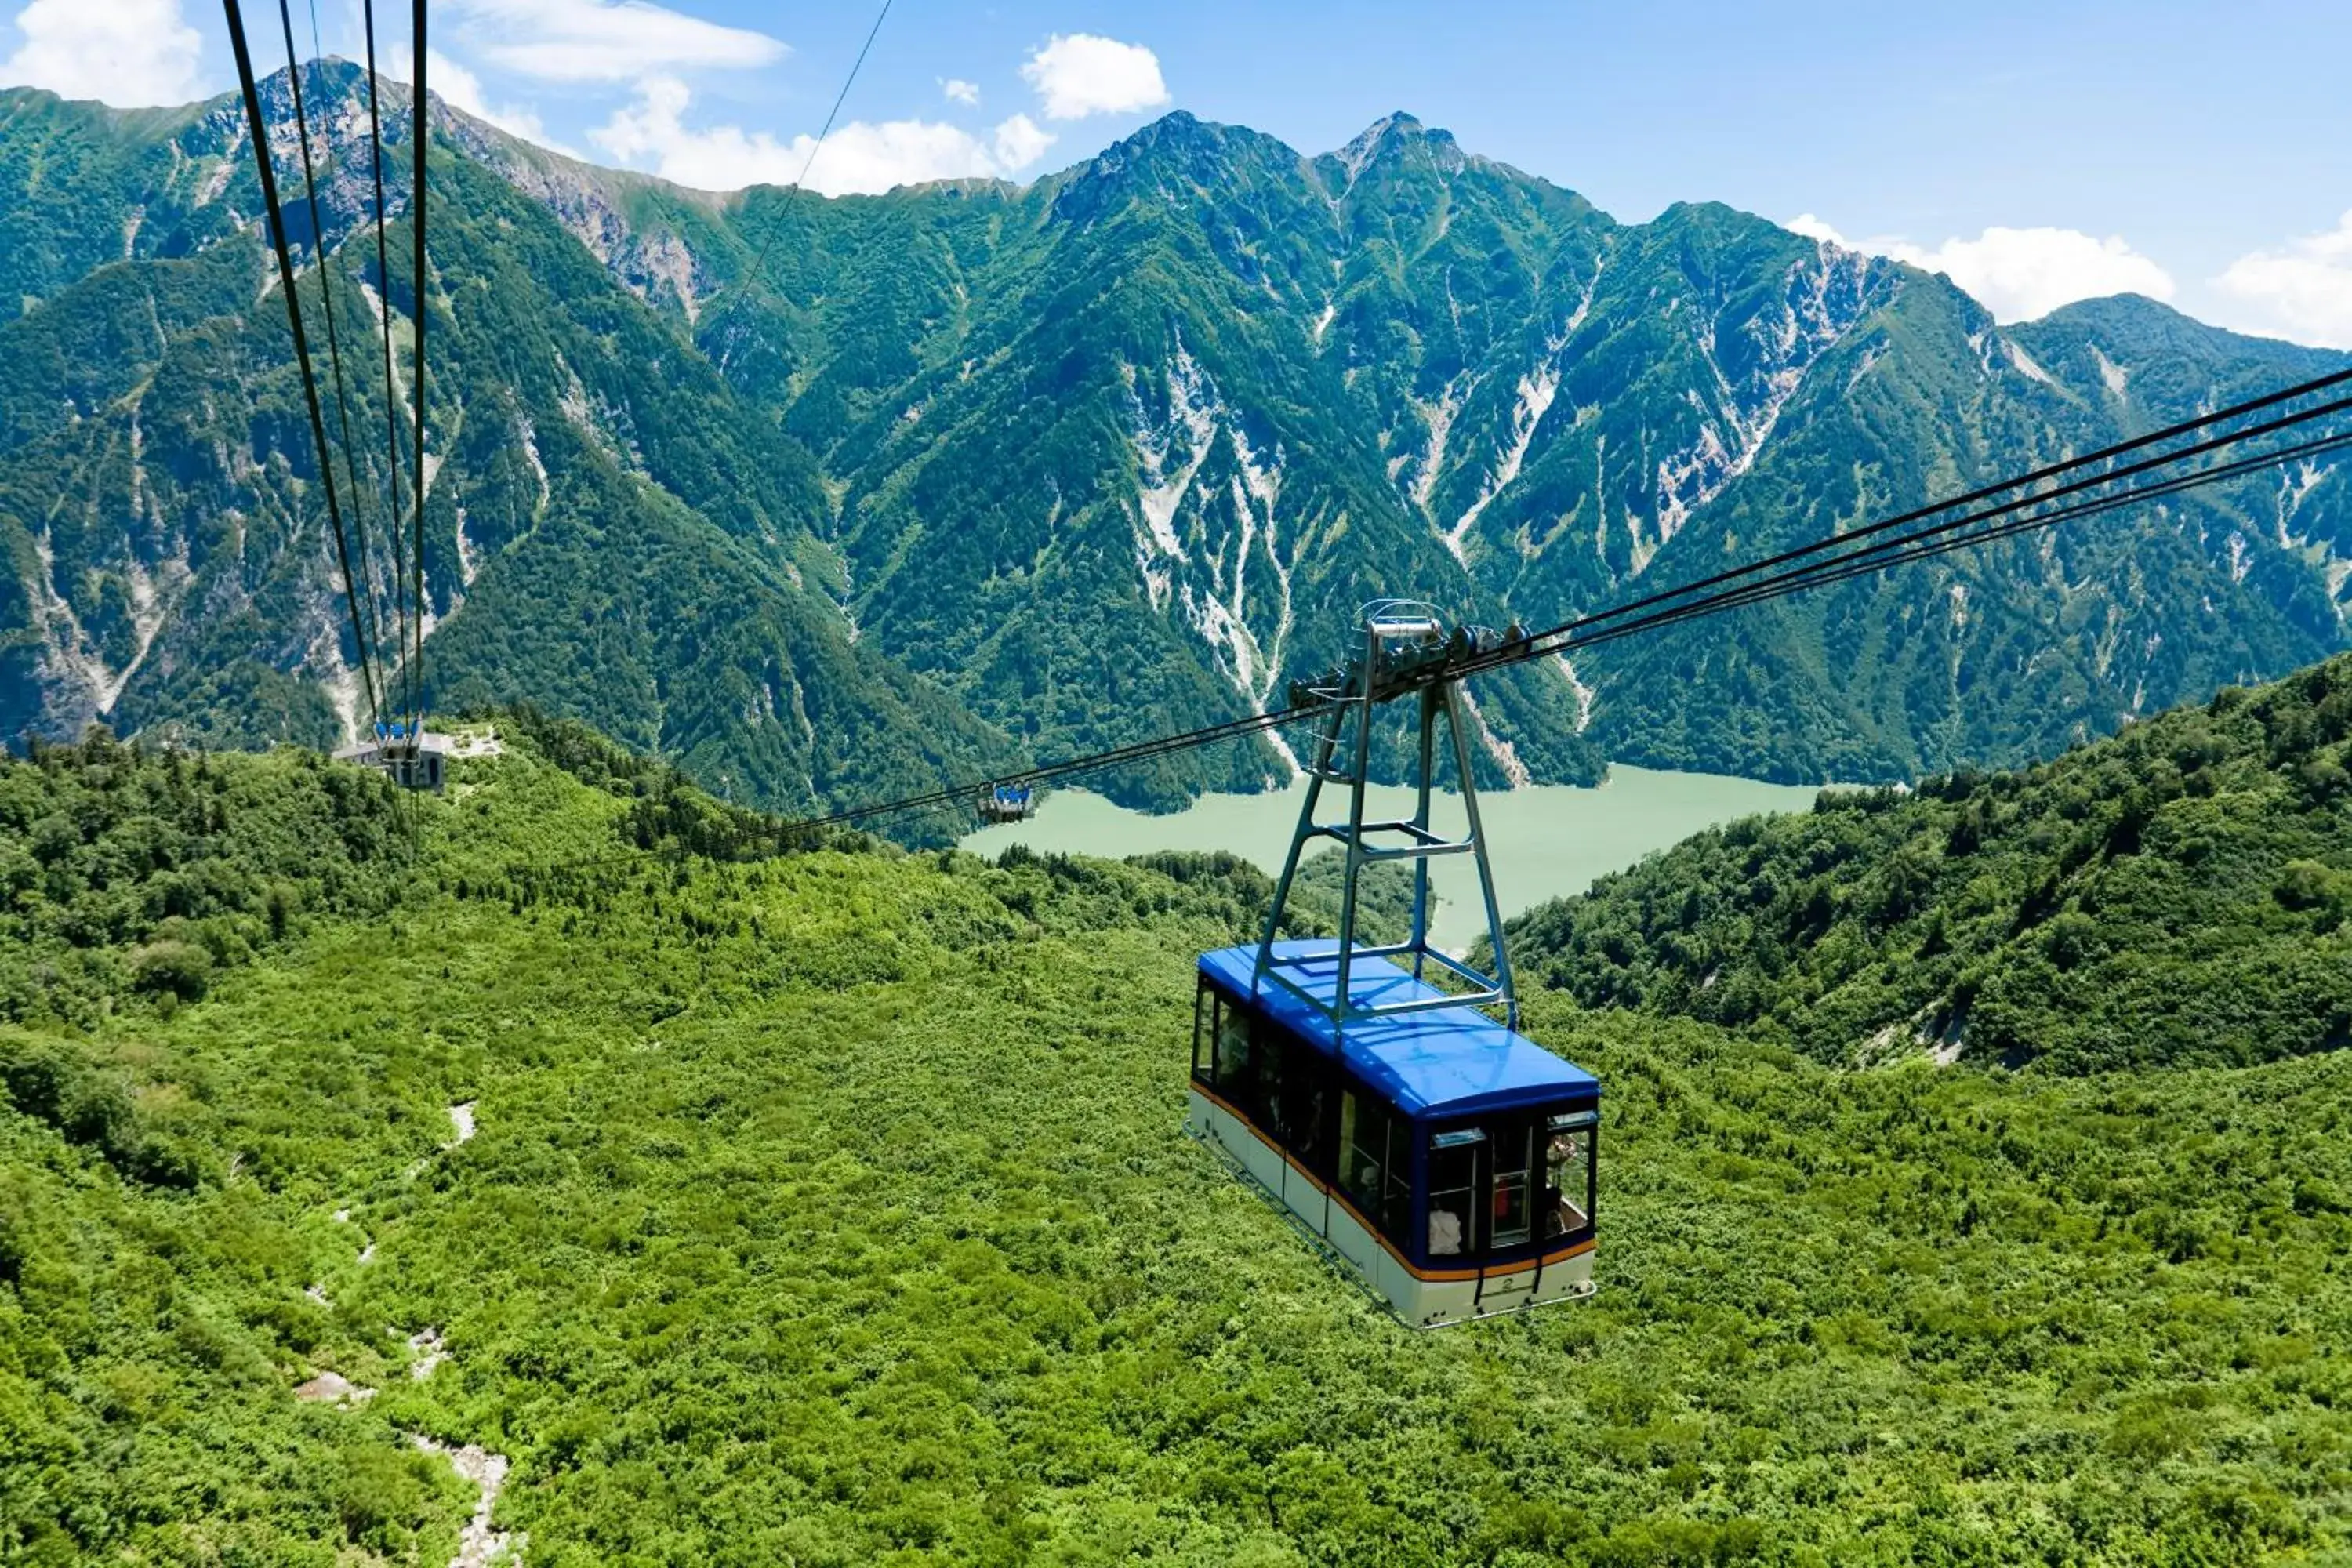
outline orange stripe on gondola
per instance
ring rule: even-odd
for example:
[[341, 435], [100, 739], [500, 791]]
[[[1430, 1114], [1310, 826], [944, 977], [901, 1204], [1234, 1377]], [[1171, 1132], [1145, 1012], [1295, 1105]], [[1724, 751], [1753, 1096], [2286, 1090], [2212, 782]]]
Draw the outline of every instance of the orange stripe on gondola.
[[1597, 1237], [1587, 1237], [1559, 1250], [1508, 1264], [1463, 1269], [1427, 1269], [1412, 1263], [1355, 1205], [1341, 1189], [1322, 1181], [1258, 1128], [1244, 1111], [1194, 1079], [1188, 1085], [1192, 1091], [1234, 1118], [1254, 1137], [1328, 1198], [1338, 1203], [1393, 1260], [1415, 1279], [1430, 1283], [1501, 1279], [1541, 1267], [1546, 1268], [1596, 1249]]

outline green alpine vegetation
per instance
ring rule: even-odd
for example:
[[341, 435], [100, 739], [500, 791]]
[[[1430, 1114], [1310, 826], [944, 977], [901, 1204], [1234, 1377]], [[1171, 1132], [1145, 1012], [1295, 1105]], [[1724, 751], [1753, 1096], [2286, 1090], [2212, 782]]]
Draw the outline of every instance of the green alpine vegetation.
[[[503, 754], [457, 760], [446, 797], [404, 797], [315, 754], [204, 755], [92, 739], [0, 765], [0, 862], [11, 888], [0, 1048], [0, 1562], [444, 1563], [490, 1486], [488, 1535], [536, 1564], [1558, 1563], [2242, 1563], [2336, 1560], [2352, 1544], [2352, 1052], [2141, 1047], [2073, 1073], [1817, 1060], [1768, 1012], [1739, 1026], [1535, 994], [1528, 1028], [1604, 1081], [1598, 1296], [1589, 1304], [1426, 1335], [1398, 1326], [1181, 1131], [1195, 952], [1247, 934], [1268, 893], [1262, 872], [1213, 858], [981, 859], [848, 837], [782, 852], [769, 825], [570, 722], [502, 715]], [[2063, 865], [2080, 972], [2151, 930], [2157, 891], [2200, 912], [2252, 975], [2324, 935], [2344, 847], [2342, 663], [2159, 721], [2027, 774], [1832, 804], [1751, 835], [1869, 834], [1846, 862], [1890, 867], [1925, 833], [1984, 881]], [[2138, 849], [2121, 848], [2115, 795], [2137, 799]], [[1978, 942], [1957, 904], [1944, 941]]]
[[1916, 789], [1825, 790], [1810, 814], [1749, 819], [1706, 833], [1517, 921], [1510, 939], [1522, 973], [1593, 1006], [1685, 1016], [1791, 1044], [1822, 1061], [1869, 1060], [1915, 1050], [2081, 1072], [2179, 1065], [2240, 1066], [2352, 1046], [2352, 657], [2341, 657], [2259, 689], [2224, 689], [2204, 706], [2178, 709], [2022, 772], [1935, 775]]
[[[968, 181], [835, 200], [766, 188], [717, 195], [558, 157], [441, 105], [432, 125], [425, 689], [442, 710], [530, 700], [672, 760], [723, 797], [785, 811], [858, 802], [1280, 706], [1289, 679], [1330, 665], [1355, 606], [1378, 595], [1424, 595], [1458, 618], [1542, 625], [2331, 369], [2346, 356], [2219, 332], [2136, 297], [2088, 302], [2006, 328], [1948, 282], [1704, 204], [1630, 224], [1398, 114], [1325, 155], [1174, 113], [1093, 159], [1025, 186]], [[124, 113], [18, 88], [0, 100], [0, 731], [73, 738], [85, 722], [213, 745], [331, 744], [365, 714], [239, 104]], [[2038, 759], [2135, 715], [2301, 667], [2345, 647], [2352, 591], [2352, 467], [2335, 459], [2231, 485], [1482, 682], [1477, 763], [1489, 782], [1594, 779], [1609, 759], [1799, 781], [1879, 781]], [[308, 308], [364, 349], [388, 318], [404, 393], [419, 300], [403, 267], [375, 277], [359, 72], [334, 60], [306, 68], [324, 166], [322, 237], [294, 225]], [[1289, 760], [1261, 740], [1160, 761], [1103, 782], [1122, 801], [1158, 805], [1286, 776]], [[354, 509], [379, 531], [394, 494], [372, 356], [351, 353]], [[394, 256], [406, 254], [408, 103], [390, 101]], [[284, 74], [264, 83], [272, 121], [290, 118]], [[381, 548], [361, 574], [386, 596]]]

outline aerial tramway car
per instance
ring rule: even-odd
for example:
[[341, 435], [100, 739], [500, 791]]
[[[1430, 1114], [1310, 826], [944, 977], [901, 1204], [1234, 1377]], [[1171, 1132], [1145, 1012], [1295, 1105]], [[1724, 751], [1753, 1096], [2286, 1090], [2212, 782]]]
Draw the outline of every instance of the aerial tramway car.
[[998, 784], [982, 791], [977, 801], [978, 813], [984, 823], [996, 824], [1024, 821], [1034, 816], [1035, 807], [1034, 791], [1031, 786]]
[[[1414, 1327], [1433, 1327], [1581, 1298], [1593, 1291], [1600, 1083], [1517, 1031], [1517, 1007], [1470, 765], [1454, 668], [1501, 640], [1475, 627], [1451, 634], [1426, 606], [1389, 601], [1366, 610], [1364, 647], [1343, 672], [1293, 689], [1293, 706], [1327, 706], [1294, 838], [1259, 943], [1204, 952], [1199, 961], [1187, 1130], [1218, 1151]], [[1367, 822], [1363, 790], [1372, 716], [1380, 702], [1408, 694], [1420, 700], [1418, 807], [1409, 818]], [[1429, 862], [1454, 853], [1472, 856], [1479, 875], [1496, 972], [1492, 978], [1428, 944]], [[1284, 910], [1303, 849], [1318, 838], [1337, 839], [1346, 855], [1338, 940], [1277, 941]], [[1356, 892], [1364, 865], [1406, 859], [1415, 869], [1411, 933], [1403, 942], [1371, 946], [1356, 942]], [[1453, 840], [1431, 830], [1434, 728], [1444, 714], [1468, 826]], [[1347, 785], [1350, 810], [1343, 822], [1318, 822], [1318, 798], [1327, 781]], [[1334, 765], [1352, 722], [1351, 762]], [[1431, 984], [1433, 970], [1451, 978], [1455, 990]]]
[[374, 723], [371, 740], [340, 749], [334, 754], [338, 759], [383, 772], [403, 788], [440, 793], [444, 786], [446, 761], [453, 747], [447, 735], [427, 732], [421, 720], [413, 726], [400, 720]]

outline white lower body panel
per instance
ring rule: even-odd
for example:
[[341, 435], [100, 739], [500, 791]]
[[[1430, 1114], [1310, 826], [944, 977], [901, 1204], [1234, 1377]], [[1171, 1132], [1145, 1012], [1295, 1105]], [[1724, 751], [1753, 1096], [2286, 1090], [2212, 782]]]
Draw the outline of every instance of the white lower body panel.
[[1486, 1271], [1415, 1269], [1359, 1219], [1345, 1200], [1296, 1165], [1244, 1119], [1193, 1086], [1188, 1091], [1187, 1131], [1216, 1150], [1360, 1278], [1409, 1327], [1428, 1328], [1503, 1315], [1588, 1297], [1593, 1292], [1593, 1243], [1591, 1239], [1543, 1259], [1496, 1267]]

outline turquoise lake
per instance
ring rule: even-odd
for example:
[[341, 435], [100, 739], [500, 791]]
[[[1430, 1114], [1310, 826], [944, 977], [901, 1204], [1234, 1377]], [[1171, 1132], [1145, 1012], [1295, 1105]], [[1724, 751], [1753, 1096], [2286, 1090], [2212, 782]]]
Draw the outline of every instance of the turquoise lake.
[[[1507, 919], [1547, 900], [1583, 889], [1597, 877], [1623, 868], [1701, 829], [1759, 813], [1810, 809], [1818, 787], [1779, 785], [1728, 776], [1655, 771], [1618, 764], [1597, 789], [1549, 784], [1479, 795], [1502, 914]], [[1280, 793], [1206, 795], [1181, 813], [1155, 816], [1131, 811], [1083, 790], [1064, 790], [1046, 799], [1032, 821], [986, 827], [964, 837], [963, 847], [992, 857], [1016, 842], [1035, 849], [1117, 858], [1156, 850], [1226, 850], [1275, 872], [1288, 847], [1305, 786], [1301, 782]], [[1433, 882], [1443, 900], [1432, 923], [1438, 945], [1459, 952], [1483, 932], [1475, 871], [1466, 856], [1433, 860]], [[1412, 811], [1410, 791], [1376, 787], [1368, 797], [1368, 813], [1401, 818]], [[1459, 796], [1442, 795], [1433, 826], [1458, 836], [1463, 820]], [[1319, 811], [1327, 821], [1345, 814], [1345, 792], [1327, 789]]]

